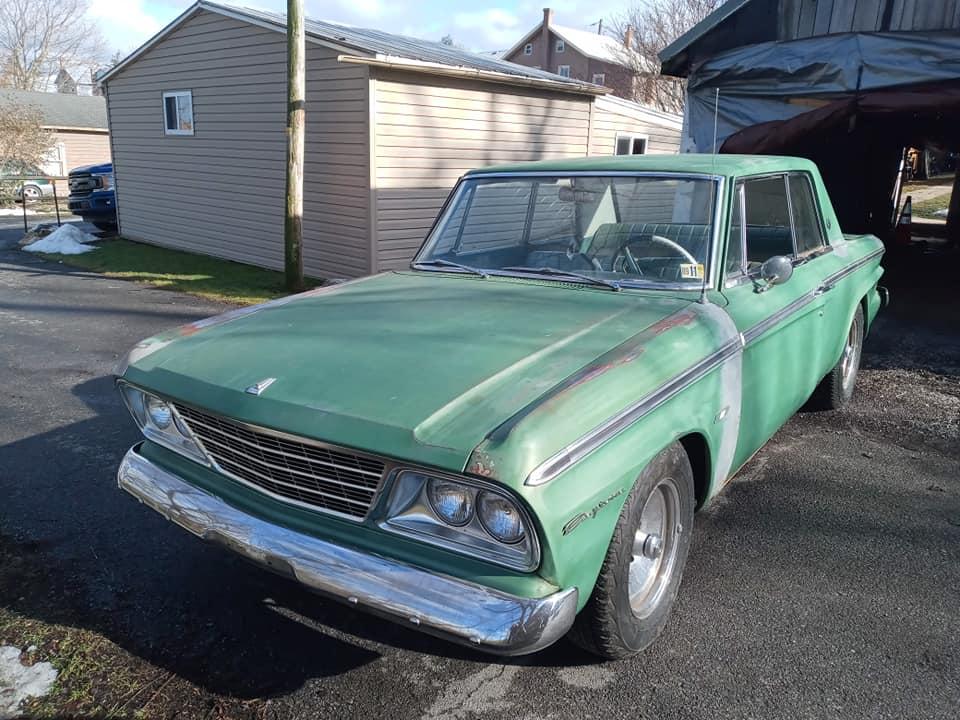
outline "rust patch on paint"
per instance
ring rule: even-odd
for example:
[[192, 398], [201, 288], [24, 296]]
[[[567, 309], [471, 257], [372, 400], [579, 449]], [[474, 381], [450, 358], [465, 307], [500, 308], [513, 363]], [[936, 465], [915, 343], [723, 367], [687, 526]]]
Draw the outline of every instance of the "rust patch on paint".
[[495, 428], [486, 436], [486, 440], [497, 443], [503, 442], [520, 422], [538, 411], [547, 410], [567, 393], [583, 384], [603, 375], [613, 369], [631, 363], [640, 356], [651, 341], [668, 330], [692, 324], [697, 318], [696, 312], [688, 307], [656, 322], [595, 359], [538, 397]]

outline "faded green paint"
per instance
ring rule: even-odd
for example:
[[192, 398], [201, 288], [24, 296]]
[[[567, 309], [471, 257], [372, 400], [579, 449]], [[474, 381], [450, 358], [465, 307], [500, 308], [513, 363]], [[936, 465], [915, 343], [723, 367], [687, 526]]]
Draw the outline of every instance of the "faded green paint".
[[[539, 597], [559, 588], [579, 587], [581, 606], [589, 597], [623, 502], [644, 465], [671, 441], [696, 432], [705, 440], [710, 456], [706, 496], [712, 496], [803, 402], [838, 359], [855, 309], [862, 302], [870, 324], [880, 304], [875, 285], [881, 274], [879, 254], [740, 349], [740, 335], [819, 287], [824, 280], [883, 248], [875, 237], [843, 236], [815, 166], [795, 158], [680, 155], [557, 161], [493, 168], [498, 172], [675, 172], [723, 176], [721, 239], [727, 237], [729, 199], [738, 177], [800, 170], [811, 174], [832, 250], [796, 268], [793, 279], [761, 294], [749, 283], [727, 288], [721, 278], [700, 304], [697, 292], [607, 289], [525, 279], [432, 272], [391, 273], [305, 294], [222, 323], [165, 334], [146, 347], [123, 375], [130, 382], [170, 397], [255, 424], [387, 456], [403, 462], [491, 478], [510, 489], [529, 507], [542, 547], [542, 565], [534, 575], [513, 572], [385, 533], [376, 526], [377, 507], [367, 522], [355, 523], [284, 505], [147, 442], [144, 454], [240, 508], [277, 523], [521, 595]], [[525, 486], [527, 476], [552, 456], [630, 408], [724, 346], [733, 353], [544, 485]], [[248, 396], [243, 389], [267, 377], [279, 378], [261, 397]], [[602, 507], [565, 536], [562, 529], [573, 517]]]

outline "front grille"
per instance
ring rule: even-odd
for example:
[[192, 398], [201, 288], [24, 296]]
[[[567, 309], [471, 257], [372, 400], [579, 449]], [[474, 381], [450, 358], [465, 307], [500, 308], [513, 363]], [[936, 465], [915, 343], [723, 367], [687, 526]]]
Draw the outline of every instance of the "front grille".
[[315, 508], [361, 519], [366, 515], [380, 486], [385, 466], [382, 461], [354, 454], [346, 450], [336, 450], [304, 441], [285, 438], [176, 403], [177, 411], [219, 468], [226, 473], [280, 497], [296, 501]]
[[90, 175], [71, 175], [68, 179], [69, 192], [74, 195], [86, 195], [90, 193], [99, 186], [98, 178], [95, 178]]

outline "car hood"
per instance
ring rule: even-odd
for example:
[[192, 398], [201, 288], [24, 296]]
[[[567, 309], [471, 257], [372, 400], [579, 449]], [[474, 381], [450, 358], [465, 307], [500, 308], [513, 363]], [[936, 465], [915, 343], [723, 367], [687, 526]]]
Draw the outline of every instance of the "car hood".
[[76, 167], [70, 170], [69, 175], [80, 174], [90, 174], [94, 173], [103, 174], [113, 172], [112, 163], [101, 163], [103, 164], [98, 164]]
[[[463, 469], [472, 451], [493, 429], [606, 352], [689, 304], [688, 300], [651, 293], [613, 292], [601, 288], [553, 282], [416, 272], [386, 274], [325, 288], [195, 324], [142, 343], [134, 352], [124, 378], [168, 397], [244, 421], [345, 446], [457, 471]], [[244, 390], [269, 378], [276, 378], [258, 397]]]

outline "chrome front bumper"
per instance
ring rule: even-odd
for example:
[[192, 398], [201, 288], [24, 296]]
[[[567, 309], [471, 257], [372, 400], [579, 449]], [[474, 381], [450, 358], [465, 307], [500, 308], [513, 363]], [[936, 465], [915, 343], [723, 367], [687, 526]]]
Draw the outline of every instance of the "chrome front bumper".
[[190, 484], [138, 454], [136, 446], [128, 451], [118, 471], [118, 486], [195, 535], [219, 543], [269, 569], [292, 578], [314, 591], [382, 616], [409, 627], [488, 652], [505, 655], [520, 655], [535, 652], [552, 644], [568, 631], [575, 617], [578, 595], [575, 587], [541, 598], [524, 598], [305, 535], [259, 519]]

